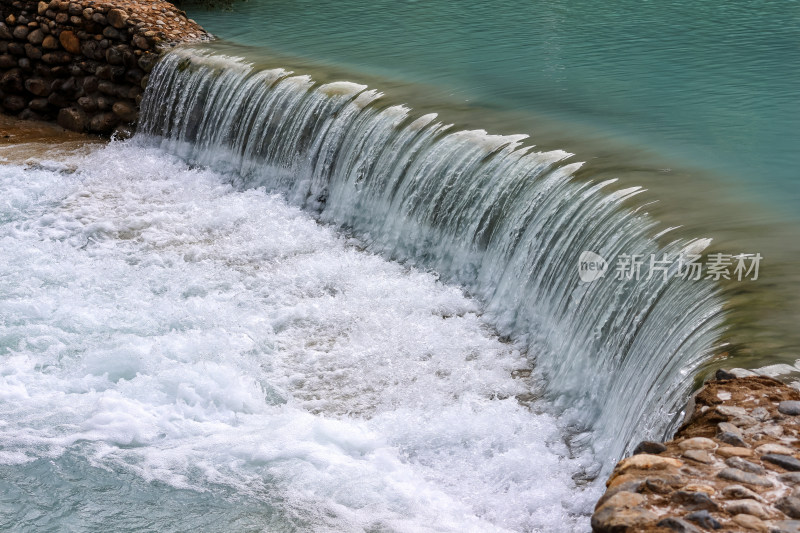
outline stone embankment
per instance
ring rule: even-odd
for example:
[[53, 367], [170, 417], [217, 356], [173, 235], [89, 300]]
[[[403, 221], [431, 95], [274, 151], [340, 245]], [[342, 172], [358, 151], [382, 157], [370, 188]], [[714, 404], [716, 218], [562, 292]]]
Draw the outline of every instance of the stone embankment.
[[594, 532], [682, 532], [697, 533], [705, 531], [800, 532], [800, 391], [768, 377], [738, 378], [724, 371], [718, 371], [716, 380], [708, 382], [694, 397], [688, 408], [688, 418], [671, 441], [666, 443], [646, 442], [640, 444], [634, 455], [619, 462], [607, 482], [607, 491], [599, 501], [592, 519], [592, 527]]
[[206, 40], [210, 37], [203, 29], [172, 4], [162, 0], [113, 0], [45, 1], [0, 0], [0, 107], [4, 113], [28, 119], [57, 120], [60, 125], [70, 130], [106, 134], [135, 125], [138, 115], [138, 108], [150, 72], [163, 50], [177, 43]]

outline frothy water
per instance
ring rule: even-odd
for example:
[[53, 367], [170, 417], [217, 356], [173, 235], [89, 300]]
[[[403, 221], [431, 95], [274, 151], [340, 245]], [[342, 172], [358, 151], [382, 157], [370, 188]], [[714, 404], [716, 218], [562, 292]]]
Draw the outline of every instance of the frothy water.
[[158, 149], [127, 141], [67, 161], [3, 167], [0, 233], [4, 255], [0, 271], [0, 527], [23, 530], [90, 529], [136, 530], [413, 531], [570, 531], [584, 528], [598, 488], [573, 482], [595, 466], [591, 454], [567, 449], [564, 429], [540, 399], [524, 405], [515, 397], [539, 393], [538, 385], [525, 377], [529, 363], [516, 345], [500, 341], [480, 315], [480, 305], [434, 275], [384, 260], [261, 188], [237, 189], [230, 185], [231, 176], [195, 168]]
[[642, 438], [663, 438], [678, 419], [695, 374], [716, 348], [723, 317], [718, 287], [711, 281], [692, 282], [673, 277], [679, 265], [675, 260], [666, 278], [659, 273], [651, 276], [646, 262], [638, 278], [619, 279], [613, 274], [588, 284], [580, 280], [577, 269], [582, 252], [590, 251], [610, 260], [623, 254], [661, 258], [692, 249], [697, 254], [709, 241], [674, 237], [634, 201], [641, 188], [615, 188], [613, 180], [593, 182], [573, 178], [581, 163], [562, 150], [539, 152], [524, 144], [527, 135], [498, 136], [480, 130], [462, 131], [437, 121], [434, 114], [417, 115], [406, 106], [383, 103], [379, 91], [354, 83], [316, 84], [311, 76], [274, 69], [259, 69], [243, 58], [220, 55], [205, 47], [188, 47], [171, 52], [154, 68], [142, 106], [142, 142], [151, 142], [191, 162], [229, 173], [240, 187], [266, 186], [332, 225], [358, 236], [370, 251], [432, 270], [466, 288], [484, 304], [487, 318], [503, 334], [517, 340], [546, 383], [548, 400], [561, 411], [573, 449], [589, 446], [597, 453], [606, 471]]

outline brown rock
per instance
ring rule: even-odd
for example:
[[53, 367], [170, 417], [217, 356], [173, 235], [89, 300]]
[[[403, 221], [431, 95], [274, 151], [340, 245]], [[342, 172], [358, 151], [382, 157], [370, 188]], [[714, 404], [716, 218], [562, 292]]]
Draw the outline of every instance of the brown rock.
[[774, 454], [791, 455], [795, 453], [795, 450], [779, 444], [768, 443], [755, 448], [756, 453], [760, 455], [770, 454]]
[[136, 119], [138, 114], [136, 108], [132, 104], [123, 101], [119, 101], [114, 104], [112, 110], [122, 121], [127, 122], [132, 122]]
[[22, 97], [15, 95], [9, 95], [4, 98], [2, 102], [2, 106], [6, 109], [5, 110], [13, 114], [18, 113], [26, 107], [26, 102]]
[[118, 123], [119, 121], [118, 117], [112, 113], [101, 113], [92, 117], [89, 123], [89, 130], [98, 133], [110, 133]]
[[49, 101], [45, 98], [37, 98], [31, 100], [28, 105], [29, 108], [34, 110], [40, 112], [46, 111], [49, 107]]
[[82, 132], [85, 130], [87, 121], [86, 115], [83, 110], [74, 107], [70, 108], [64, 108], [59, 111], [57, 121], [59, 125], [66, 129], [73, 131]]
[[48, 35], [43, 39], [42, 46], [43, 48], [52, 50], [57, 49], [59, 45], [57, 39], [52, 35]]
[[704, 509], [710, 511], [717, 511], [719, 507], [709, 496], [709, 495], [703, 492], [692, 492], [681, 490], [673, 493], [670, 498], [671, 501], [689, 510], [697, 510]]
[[36, 29], [28, 34], [27, 39], [30, 44], [34, 45], [38, 45], [42, 43], [45, 37], [44, 32], [40, 29]]
[[733, 468], [736, 468], [743, 471], [761, 475], [765, 474], [765, 469], [761, 466], [755, 463], [746, 460], [739, 457], [731, 457], [725, 460], [725, 464]]
[[6, 24], [0, 22], [0, 39], [2, 39], [9, 40], [13, 38], [13, 35]]
[[139, 66], [144, 72], [149, 73], [157, 62], [159, 58], [157, 54], [152, 53], [148, 53], [139, 58], [138, 62]]
[[746, 487], [739, 485], [728, 485], [722, 489], [722, 495], [727, 499], [748, 499], [761, 500], [760, 496]]
[[59, 36], [59, 40], [64, 49], [73, 54], [80, 54], [81, 50], [81, 46], [80, 41], [76, 35], [71, 30], [61, 31], [61, 33]]
[[733, 500], [725, 503], [725, 510], [729, 513], [734, 515], [739, 514], [748, 514], [763, 519], [769, 519], [772, 513], [762, 504], [753, 499], [742, 499], [740, 500]]
[[768, 525], [758, 518], [748, 514], [738, 514], [732, 518], [733, 522], [747, 530], [760, 532], [761, 533], [768, 533], [769, 529]]
[[40, 78], [30, 78], [24, 81], [24, 85], [27, 91], [37, 96], [46, 97], [50, 92], [50, 88], [49, 84]]
[[614, 533], [632, 531], [636, 528], [651, 524], [657, 519], [657, 515], [649, 510], [638, 508], [645, 500], [643, 495], [627, 492], [619, 492], [605, 502], [592, 516], [591, 523], [594, 532], [601, 533]]
[[0, 57], [0, 68], [5, 69], [13, 68], [16, 64], [14, 57], [8, 54], [2, 54]]
[[681, 455], [684, 457], [700, 463], [707, 464], [712, 464], [714, 461], [713, 457], [705, 450], [695, 449], [691, 449], [686, 451]]
[[26, 40], [29, 33], [29, 28], [23, 25], [19, 25], [14, 28], [13, 33], [13, 37], [19, 40]]
[[725, 468], [717, 474], [717, 477], [728, 480], [763, 487], [773, 487], [773, 482], [768, 479], [768, 478], [734, 468]]
[[708, 438], [702, 437], [693, 437], [680, 442], [678, 445], [680, 449], [684, 450], [697, 449], [707, 450], [716, 448], [717, 444], [712, 440]]
[[715, 490], [712, 486], [705, 484], [689, 484], [684, 487], [684, 490], [691, 492], [702, 492], [711, 495], [715, 494]]
[[776, 504], [776, 508], [791, 518], [800, 519], [800, 498], [793, 496], [788, 496], [781, 498]]
[[43, 54], [41, 50], [37, 47], [26, 42], [25, 47], [25, 51], [27, 58], [34, 60], [40, 60]]
[[716, 454], [725, 457], [750, 457], [754, 455], [754, 452], [750, 449], [738, 447], [721, 447], [716, 450]]
[[8, 93], [21, 92], [23, 91], [23, 78], [21, 70], [15, 68], [4, 72], [0, 78], [0, 89]]
[[149, 50], [151, 47], [151, 45], [147, 38], [137, 34], [133, 36], [132, 41], [133, 45], [140, 49], [145, 50]]
[[107, 16], [108, 22], [114, 27], [118, 29], [124, 28], [129, 17], [127, 13], [120, 9], [112, 9], [108, 11]]
[[37, 8], [37, 12], [41, 17], [47, 11], [48, 7], [48, 3], [41, 1], [38, 4]]
[[680, 460], [672, 458], [648, 454], [638, 454], [623, 460], [617, 465], [617, 469], [621, 474], [631, 469], [654, 470], [661, 470], [669, 468], [679, 468], [684, 465]]

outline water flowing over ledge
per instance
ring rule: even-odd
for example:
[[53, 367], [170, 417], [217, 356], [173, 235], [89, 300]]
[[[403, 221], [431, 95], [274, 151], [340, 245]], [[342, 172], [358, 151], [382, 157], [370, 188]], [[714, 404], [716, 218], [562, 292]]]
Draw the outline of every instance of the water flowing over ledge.
[[541, 153], [520, 145], [526, 136], [494, 136], [482, 131], [452, 131], [431, 115], [416, 117], [404, 106], [382, 106], [379, 92], [354, 83], [315, 84], [311, 78], [280, 70], [257, 70], [243, 60], [218, 55], [196, 48], [183, 48], [170, 53], [154, 68], [142, 105], [140, 135], [194, 163], [229, 173], [238, 185], [282, 192], [293, 203], [317, 214], [321, 221], [353, 231], [374, 251], [437, 271], [446, 279], [460, 283], [485, 303], [486, 312], [501, 333], [523, 342], [557, 409], [562, 409], [574, 431], [573, 445], [591, 444], [607, 466], [642, 438], [661, 438], [670, 427], [688, 393], [694, 373], [712, 351], [722, 320], [722, 303], [714, 284], [647, 276], [647, 264], [640, 280], [616, 280], [611, 274], [592, 283], [582, 283], [577, 274], [578, 256], [587, 249], [609, 259], [622, 254], [675, 254], [687, 247], [702, 248], [705, 241], [683, 242], [670, 239], [645, 212], [623, 206], [638, 190], [611, 190], [611, 182], [583, 183], [570, 178], [580, 164], [567, 161], [571, 154], [558, 151]]

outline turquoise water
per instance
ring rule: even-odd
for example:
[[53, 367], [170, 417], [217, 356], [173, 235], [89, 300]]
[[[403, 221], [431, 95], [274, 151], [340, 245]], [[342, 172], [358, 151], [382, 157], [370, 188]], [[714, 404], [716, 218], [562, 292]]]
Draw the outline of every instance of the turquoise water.
[[[231, 11], [211, 13], [189, 8], [190, 15], [210, 31], [227, 40], [444, 89], [456, 102], [558, 120], [569, 130], [635, 145], [664, 157], [670, 165], [708, 169], [739, 187], [742, 193], [791, 214], [800, 208], [800, 151], [796, 150], [800, 120], [800, 4], [796, 2], [643, 2], [628, 0], [611, 4], [585, 1], [509, 2], [402, 2], [379, 0], [374, 2], [320, 1], [271, 2], [252, 0], [235, 3]], [[546, 141], [532, 131], [536, 143]]]

